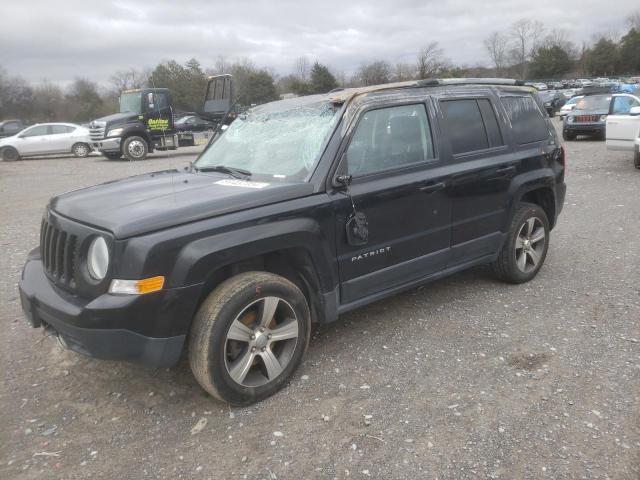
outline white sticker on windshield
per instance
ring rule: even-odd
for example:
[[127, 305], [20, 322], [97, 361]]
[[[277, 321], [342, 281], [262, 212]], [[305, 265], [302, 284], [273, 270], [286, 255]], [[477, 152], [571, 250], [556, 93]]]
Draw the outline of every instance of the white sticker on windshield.
[[213, 183], [220, 185], [236, 187], [241, 187], [259, 189], [263, 188], [269, 185], [269, 183], [248, 181], [239, 179], [223, 179]]

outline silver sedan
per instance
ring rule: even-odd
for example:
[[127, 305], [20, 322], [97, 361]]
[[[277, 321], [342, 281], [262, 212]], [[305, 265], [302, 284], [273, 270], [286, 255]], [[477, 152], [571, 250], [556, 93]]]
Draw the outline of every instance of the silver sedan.
[[47, 123], [45, 124], [36, 124], [25, 129], [13, 136], [0, 139], [0, 157], [5, 161], [14, 161], [24, 157], [55, 154], [63, 154], [70, 153], [77, 157], [86, 157], [92, 151], [89, 141], [89, 130], [81, 126], [69, 123]]

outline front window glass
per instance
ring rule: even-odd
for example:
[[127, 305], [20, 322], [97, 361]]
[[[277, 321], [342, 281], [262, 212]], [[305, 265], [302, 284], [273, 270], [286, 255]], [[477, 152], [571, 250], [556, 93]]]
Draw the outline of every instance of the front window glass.
[[22, 135], [24, 137], [30, 137], [46, 135], [48, 134], [48, 126], [46, 125], [38, 125], [40, 126], [35, 126], [28, 129], [23, 132]]
[[629, 114], [632, 107], [640, 106], [640, 102], [638, 102], [635, 98], [627, 96], [622, 96], [618, 97], [615, 97], [612, 109], [612, 114], [625, 115]]
[[593, 95], [595, 96], [587, 96], [581, 99], [576, 105], [576, 109], [581, 110], [597, 110], [608, 111], [611, 98], [611, 96]]
[[363, 113], [349, 145], [347, 152], [348, 174], [355, 176], [361, 176], [394, 168], [428, 161], [434, 158], [434, 151], [429, 124], [424, 105], [416, 104], [370, 110]]
[[220, 137], [206, 149], [194, 165], [200, 169], [219, 165], [251, 171], [253, 176], [266, 176], [299, 180], [304, 179], [312, 170], [321, 153], [321, 148], [336, 122], [338, 109], [326, 101], [322, 102], [301, 104], [285, 109], [278, 109], [276, 104], [255, 109], [237, 118]]
[[123, 93], [120, 98], [120, 113], [128, 113], [141, 114], [141, 100], [142, 96], [141, 92], [133, 92], [129, 93]]

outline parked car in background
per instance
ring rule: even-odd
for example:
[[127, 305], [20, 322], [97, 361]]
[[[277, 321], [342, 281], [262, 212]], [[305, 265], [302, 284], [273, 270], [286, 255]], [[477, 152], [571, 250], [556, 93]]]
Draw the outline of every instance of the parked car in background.
[[596, 94], [594, 95], [586, 95], [576, 103], [575, 108], [566, 115], [563, 120], [563, 136], [564, 140], [575, 140], [578, 135], [584, 135], [593, 136], [605, 140], [606, 122], [611, 99], [611, 94]]
[[92, 151], [89, 141], [89, 130], [71, 123], [49, 123], [45, 124], [36, 124], [21, 131], [13, 136], [0, 139], [0, 157], [5, 161], [14, 161], [24, 157], [70, 153], [77, 157], [86, 157]]
[[573, 97], [566, 101], [564, 105], [560, 108], [559, 115], [562, 120], [568, 113], [574, 109], [577, 103], [580, 99], [584, 98], [584, 96], [580, 95]]
[[198, 132], [206, 132], [213, 131], [217, 125], [213, 122], [205, 119], [203, 119], [196, 115], [187, 115], [175, 121], [174, 125], [177, 131], [179, 144], [180, 146], [187, 145], [194, 145], [198, 144], [197, 139], [197, 135], [193, 135]]
[[606, 145], [609, 150], [626, 150], [634, 152], [634, 164], [637, 169], [640, 169], [640, 100], [639, 96], [628, 94], [613, 95], [610, 104], [610, 109], [606, 124]]
[[528, 82], [524, 84], [527, 86], [531, 86], [535, 88], [540, 91], [543, 91], [548, 89], [547, 85], [545, 83], [539, 82]]
[[566, 99], [563, 94], [556, 90], [548, 90], [546, 91], [542, 91], [538, 94], [541, 100], [548, 115], [552, 117], [559, 111], [566, 101]]
[[27, 127], [26, 123], [21, 120], [12, 119], [14, 120], [7, 120], [0, 122], [0, 138], [2, 138], [15, 135], [25, 128]]

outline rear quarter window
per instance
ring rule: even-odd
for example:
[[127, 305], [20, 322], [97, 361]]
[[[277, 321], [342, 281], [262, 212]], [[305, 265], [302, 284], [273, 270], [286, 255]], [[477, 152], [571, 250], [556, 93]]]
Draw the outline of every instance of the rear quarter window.
[[504, 107], [511, 122], [515, 141], [518, 145], [522, 145], [547, 140], [549, 137], [549, 131], [546, 120], [544, 115], [534, 100], [531, 96], [506, 96], [501, 98], [501, 102]]

